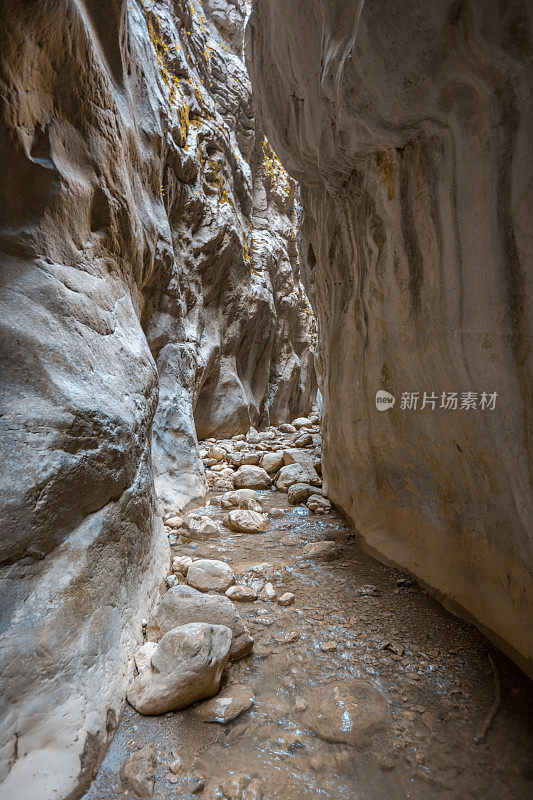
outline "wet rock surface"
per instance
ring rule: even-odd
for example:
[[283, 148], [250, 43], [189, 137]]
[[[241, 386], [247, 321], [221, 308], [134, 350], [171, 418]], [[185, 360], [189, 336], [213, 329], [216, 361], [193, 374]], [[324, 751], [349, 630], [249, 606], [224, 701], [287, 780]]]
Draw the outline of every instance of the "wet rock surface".
[[[157, 718], [142, 717], [127, 707], [105, 760], [85, 800], [116, 800], [118, 772], [125, 757], [142, 746], [154, 744], [159, 758], [154, 792], [166, 800], [241, 798], [283, 800], [322, 797], [326, 800], [466, 800], [521, 800], [530, 792], [533, 727], [531, 683], [506, 657], [496, 651], [475, 628], [449, 614], [408, 576], [378, 562], [365, 552], [349, 525], [335, 509], [317, 517], [304, 504], [290, 505], [286, 493], [271, 488], [258, 493], [270, 524], [266, 531], [253, 536], [228, 530], [219, 523], [226, 510], [220, 506], [221, 494], [211, 493], [203, 512], [217, 522], [219, 536], [201, 541], [177, 541], [171, 548], [174, 554], [194, 558], [225, 558], [235, 573], [237, 585], [249, 587], [258, 597], [245, 602], [197, 593], [205, 601], [225, 600], [238, 611], [256, 641], [248, 655], [225, 666], [219, 694], [205, 703]], [[485, 739], [475, 745], [494, 700], [495, 686], [489, 656], [496, 661], [502, 700]], [[224, 722], [226, 700], [242, 692], [254, 703]], [[326, 544], [328, 557], [305, 558], [305, 547]], [[290, 445], [292, 434], [275, 434], [268, 446]], [[202, 708], [223, 720], [210, 725], [202, 721]], [[312, 459], [321, 456], [315, 428], [315, 445], [305, 451]], [[177, 592], [192, 591], [188, 586], [167, 590], [160, 602]], [[282, 508], [283, 517], [269, 517], [271, 508]], [[267, 586], [277, 597], [260, 599]], [[287, 594], [295, 596], [289, 606], [279, 602]]]

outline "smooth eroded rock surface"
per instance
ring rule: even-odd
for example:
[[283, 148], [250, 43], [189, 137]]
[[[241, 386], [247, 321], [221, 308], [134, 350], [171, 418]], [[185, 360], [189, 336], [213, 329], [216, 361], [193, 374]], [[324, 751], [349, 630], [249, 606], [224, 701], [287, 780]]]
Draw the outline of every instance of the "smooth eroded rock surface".
[[[244, 5], [217, 0], [208, 20], [200, 2], [161, 0], [150, 2], [75, 0], [38, 4], [5, 0], [0, 8], [0, 213], [2, 405], [1, 551], [2, 607], [0, 770], [3, 792], [11, 798], [66, 797], [88, 785], [118, 718], [141, 634], [141, 618], [148, 615], [169, 554], [159, 514], [174, 515], [207, 490], [196, 438], [216, 431], [231, 434], [307, 411], [315, 393], [312, 343], [316, 326], [300, 283], [295, 231], [295, 183], [285, 174], [256, 121], [249, 81], [241, 58]], [[230, 16], [235, 27], [228, 39], [224, 18]]]
[[[453, 609], [473, 618], [533, 674], [533, 631], [530, 621], [533, 593], [532, 513], [531, 264], [530, 210], [533, 205], [531, 173], [531, 69], [533, 14], [532, 4], [409, 0], [372, 3], [331, 0], [256, 0], [247, 28], [247, 58], [259, 117], [284, 166], [301, 182], [303, 214], [301, 247], [307, 290], [319, 318], [320, 338], [319, 366], [324, 444], [323, 471], [331, 500], [347, 514], [373, 551], [416, 575]], [[376, 393], [390, 392], [396, 403], [376, 407]]]

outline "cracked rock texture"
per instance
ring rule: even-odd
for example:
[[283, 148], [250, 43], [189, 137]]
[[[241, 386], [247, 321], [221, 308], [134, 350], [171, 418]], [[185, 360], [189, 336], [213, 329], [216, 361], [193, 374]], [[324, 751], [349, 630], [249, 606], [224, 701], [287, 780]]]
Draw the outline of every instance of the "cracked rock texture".
[[0, 796], [15, 800], [75, 797], [88, 784], [114, 730], [132, 668], [131, 654], [141, 642], [141, 619], [148, 616], [170, 557], [153, 483], [164, 509], [177, 511], [206, 490], [196, 435], [228, 435], [308, 412], [316, 391], [313, 364], [314, 321], [299, 282], [295, 228], [295, 189], [256, 124], [249, 82], [241, 59], [243, 12], [240, 3], [210, 0], [211, 23], [199, 3], [83, 0], [4, 1], [0, 10], [0, 208], [2, 377], [1, 582], [0, 677]]
[[[259, 117], [284, 166], [302, 185], [302, 244], [308, 293], [318, 315], [320, 388], [324, 397], [324, 473], [330, 498], [345, 511], [373, 551], [411, 572], [453, 609], [472, 618], [531, 673], [533, 651], [531, 609], [533, 603], [531, 525], [531, 374], [530, 370], [531, 268], [531, 99], [532, 9], [527, 2], [383, 0], [368, 3], [340, 0], [255, 0], [247, 31], [247, 57]], [[440, 410], [442, 392], [498, 392], [495, 410]], [[397, 397], [394, 408], [379, 412], [374, 398], [380, 388]], [[400, 408], [402, 392], [420, 392], [418, 411]], [[437, 408], [419, 409], [424, 392], [437, 394]]]

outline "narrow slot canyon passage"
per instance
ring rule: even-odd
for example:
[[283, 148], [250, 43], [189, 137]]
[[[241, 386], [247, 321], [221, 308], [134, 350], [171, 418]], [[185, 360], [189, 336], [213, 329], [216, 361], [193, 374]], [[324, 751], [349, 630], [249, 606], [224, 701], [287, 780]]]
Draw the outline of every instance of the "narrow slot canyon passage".
[[531, 365], [533, 5], [522, 0], [0, 0], [0, 800], [523, 800], [533, 793], [533, 530]]
[[[179, 606], [181, 587], [202, 585], [186, 571], [196, 564], [227, 564], [230, 596], [254, 642], [252, 652], [226, 664], [217, 696], [183, 710], [147, 717], [127, 706], [99, 773], [85, 796], [88, 800], [108, 800], [135, 795], [140, 783], [155, 798], [204, 798], [211, 800], [299, 800], [306, 797], [345, 800], [472, 798], [517, 798], [527, 796], [531, 783], [532, 704], [529, 680], [470, 625], [449, 614], [409, 576], [385, 566], [366, 553], [350, 525], [335, 509], [322, 514], [320, 488], [304, 483], [283, 466], [275, 482], [263, 489], [228, 490], [228, 474], [244, 476], [246, 485], [265, 484], [260, 467], [237, 466], [264, 462], [272, 477], [284, 458], [309, 470], [321, 459], [321, 439], [316, 417], [295, 432], [285, 434], [274, 428], [233, 439], [202, 441], [211, 489], [205, 504], [188, 515], [188, 528], [169, 529], [174, 569], [147, 630], [149, 643], [165, 632]], [[231, 509], [238, 516], [237, 503], [267, 520], [264, 532], [237, 532], [225, 526]], [[204, 575], [203, 589], [217, 585], [218, 574]], [[259, 520], [234, 517], [233, 521], [253, 527]], [[210, 616], [214, 622], [223, 621], [223, 610]], [[495, 691], [500, 699], [493, 719]], [[130, 788], [126, 795], [118, 794], [117, 787]], [[130, 772], [122, 766], [131, 758]]]

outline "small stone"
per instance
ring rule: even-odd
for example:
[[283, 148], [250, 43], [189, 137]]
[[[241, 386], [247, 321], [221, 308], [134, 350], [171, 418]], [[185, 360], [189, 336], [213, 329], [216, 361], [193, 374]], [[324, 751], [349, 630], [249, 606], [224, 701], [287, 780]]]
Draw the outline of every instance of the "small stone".
[[302, 417], [295, 419], [292, 424], [294, 428], [298, 429], [305, 426], [311, 425], [311, 423], [309, 419], [305, 417]]
[[282, 594], [278, 599], [278, 605], [283, 606], [288, 606], [295, 602], [295, 595], [289, 592]]
[[164, 521], [166, 526], [172, 529], [178, 529], [183, 526], [183, 521], [182, 517], [178, 516], [173, 516]]
[[405, 647], [400, 644], [395, 642], [387, 641], [380, 646], [380, 650], [388, 650], [394, 653], [399, 656], [403, 656], [405, 652]]
[[233, 585], [226, 590], [225, 595], [233, 601], [252, 601], [257, 599], [257, 592], [253, 588], [246, 585]]
[[295, 702], [295, 711], [300, 712], [302, 712], [306, 710], [308, 706], [307, 702], [301, 698], [297, 698]]
[[261, 591], [259, 596], [262, 601], [268, 602], [272, 601], [278, 596], [272, 583], [267, 582]]
[[292, 643], [299, 640], [301, 638], [301, 634], [296, 631], [288, 631], [280, 637], [276, 637], [276, 641], [281, 644], [285, 644]]
[[225, 460], [227, 454], [226, 450], [218, 446], [214, 445], [208, 450], [208, 457], [217, 461], [218, 462]]
[[214, 591], [224, 593], [234, 582], [235, 578], [234, 573], [230, 566], [222, 561], [214, 559], [199, 559], [190, 566], [187, 573], [187, 583], [194, 588], [203, 592]]
[[211, 518], [205, 515], [192, 514], [184, 519], [183, 525], [188, 532], [190, 536], [200, 538], [212, 535], [218, 532], [217, 526]]
[[356, 595], [360, 596], [369, 597], [380, 597], [380, 592], [376, 586], [369, 584], [366, 585], [362, 585], [356, 592]]
[[280, 518], [284, 516], [285, 516], [285, 512], [283, 509], [276, 507], [272, 507], [268, 512], [269, 517], [273, 518]]
[[177, 584], [178, 580], [175, 574], [170, 574], [172, 575], [167, 576], [166, 581], [167, 586], [170, 588], [173, 586]]
[[146, 642], [139, 648], [135, 654], [135, 663], [138, 670], [140, 672], [150, 664], [151, 658], [157, 647], [157, 644], [154, 642]]
[[327, 512], [331, 510], [331, 502], [326, 498], [315, 493], [310, 496], [307, 500], [307, 505], [311, 511], [315, 514], [322, 514]]
[[294, 442], [294, 446], [300, 448], [308, 447], [312, 445], [313, 441], [312, 435], [307, 433], [297, 437]]
[[283, 433], [291, 434], [296, 433], [296, 429], [295, 426], [289, 423], [284, 423], [278, 426], [278, 430]]
[[[229, 491], [233, 489], [233, 478], [226, 474], [209, 471], [205, 473], [208, 485], [213, 491]], [[234, 475], [233, 471], [230, 475]]]
[[192, 794], [197, 794], [201, 792], [205, 787], [205, 777], [196, 775], [190, 778], [187, 785], [187, 790]]
[[338, 649], [338, 643], [332, 640], [329, 640], [324, 642], [321, 645], [321, 650], [324, 652], [332, 652]]
[[220, 504], [223, 509], [242, 508], [246, 509], [249, 508], [249, 502], [253, 501], [260, 506], [259, 511], [263, 511], [260, 502], [259, 496], [255, 490], [251, 489], [239, 489], [233, 491], [227, 492], [220, 498]]
[[378, 753], [376, 757], [377, 762], [379, 767], [382, 771], [391, 771], [395, 766], [394, 760], [390, 757], [384, 754]]
[[215, 697], [207, 701], [202, 703], [194, 708], [194, 714], [203, 722], [219, 723], [224, 724], [234, 719], [253, 705], [255, 698], [253, 692], [241, 685], [234, 685], [225, 689]]
[[265, 531], [268, 527], [268, 518], [262, 514], [256, 511], [241, 509], [236, 509], [229, 512], [223, 519], [223, 525], [233, 531], [248, 533], [260, 533]]
[[260, 442], [260, 438], [257, 430], [252, 426], [251, 426], [246, 436], [246, 439], [249, 443], [256, 444]]
[[172, 561], [172, 568], [175, 573], [184, 576], [186, 576], [189, 568], [193, 562], [191, 557], [187, 556], [175, 556]]
[[243, 455], [242, 464], [245, 465], [258, 465], [260, 461], [260, 457], [259, 453], [247, 453]]
[[184, 768], [182, 760], [179, 756], [176, 756], [169, 766], [170, 771], [175, 775], [179, 774]]
[[338, 550], [336, 542], [329, 540], [312, 542], [304, 546], [302, 554], [305, 558], [320, 558], [327, 559], [337, 556]]
[[141, 798], [152, 798], [154, 789], [157, 762], [154, 745], [147, 745], [126, 758], [120, 770], [120, 780], [123, 788], [128, 791], [132, 791], [136, 795]]
[[241, 796], [242, 800], [262, 800], [263, 794], [260, 781], [254, 777], [250, 782], [244, 789]]
[[396, 580], [396, 586], [401, 588], [405, 587], [409, 587], [414, 585], [414, 580], [409, 578], [400, 578]]

